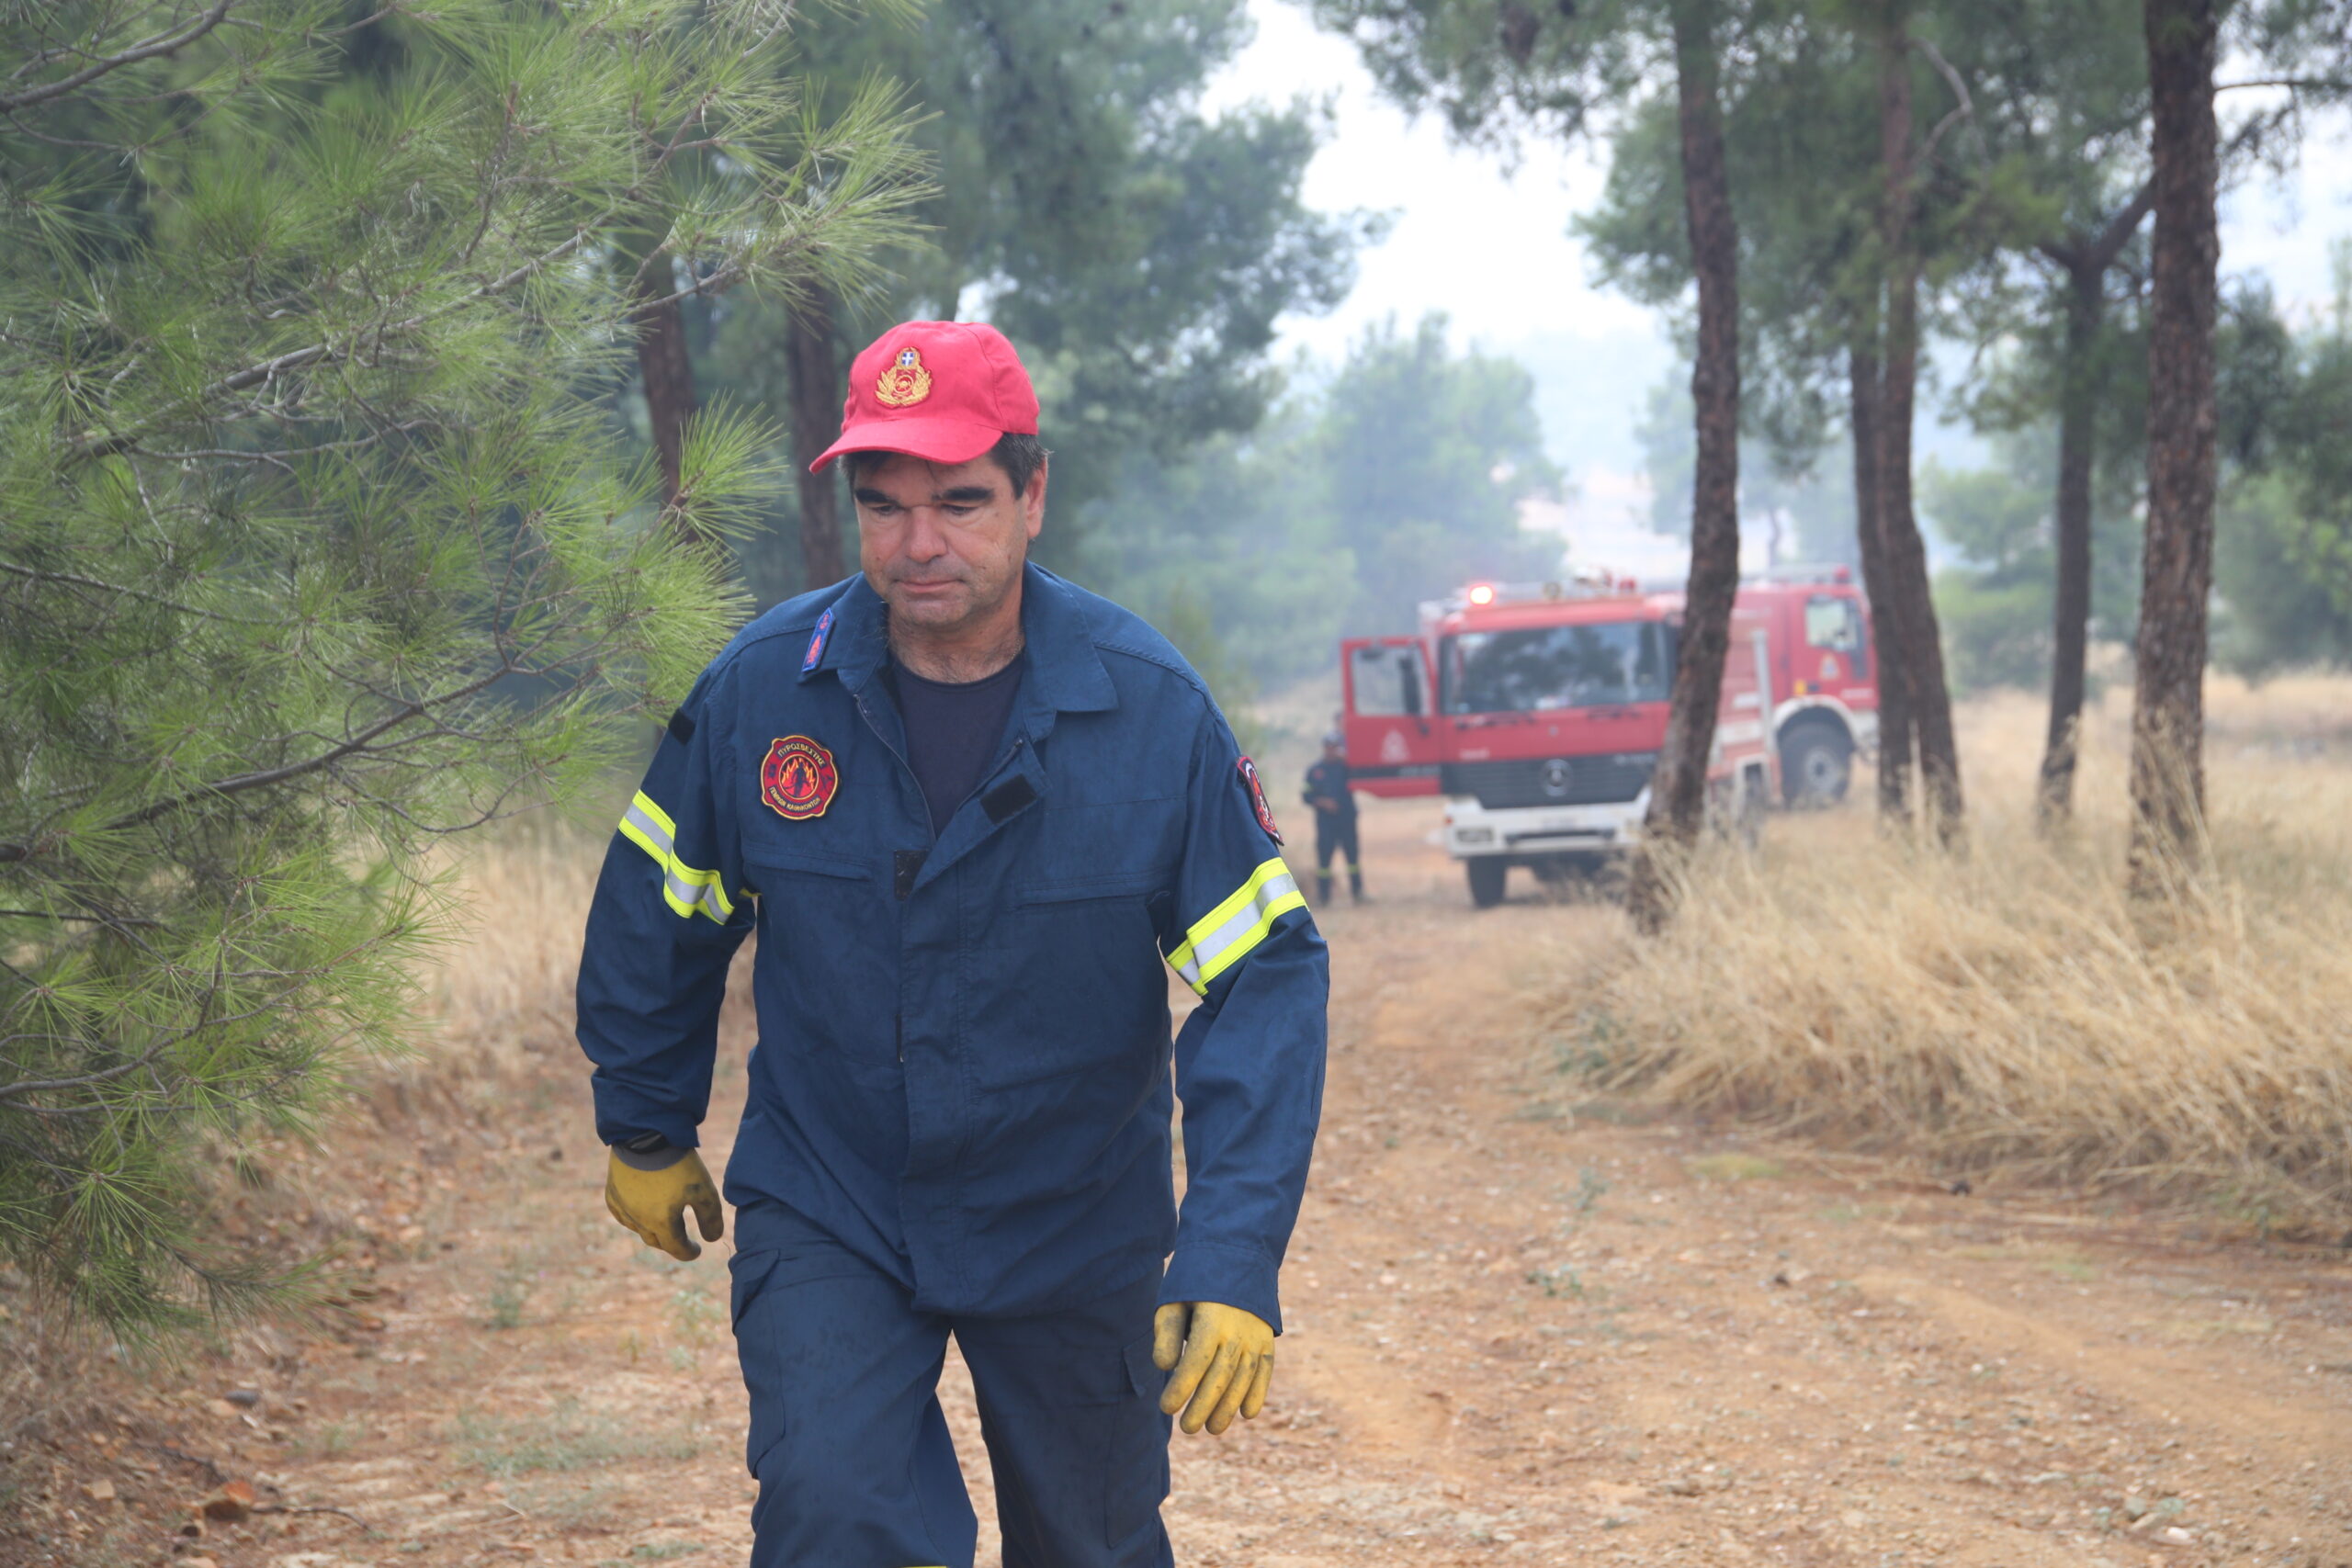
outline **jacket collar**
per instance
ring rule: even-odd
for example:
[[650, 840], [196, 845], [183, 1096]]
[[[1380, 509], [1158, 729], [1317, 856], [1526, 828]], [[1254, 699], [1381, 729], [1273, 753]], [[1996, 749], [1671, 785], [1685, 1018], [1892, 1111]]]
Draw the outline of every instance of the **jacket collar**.
[[[1057, 576], [1033, 563], [1023, 568], [1022, 621], [1029, 665], [1028, 683], [1033, 702], [1050, 710], [1064, 712], [1102, 711], [1117, 706], [1116, 692], [1098, 651], [1087, 616], [1073, 587]], [[821, 670], [831, 670], [853, 692], [862, 691], [888, 662], [887, 607], [861, 573], [850, 580], [830, 607], [831, 626], [798, 678], [805, 682]]]

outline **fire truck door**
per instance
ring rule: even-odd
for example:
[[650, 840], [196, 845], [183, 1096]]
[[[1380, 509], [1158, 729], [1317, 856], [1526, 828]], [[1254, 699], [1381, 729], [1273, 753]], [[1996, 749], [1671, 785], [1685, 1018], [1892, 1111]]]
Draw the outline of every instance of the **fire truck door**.
[[1388, 797], [1431, 795], [1438, 792], [1442, 739], [1433, 716], [1431, 686], [1421, 643], [1411, 637], [1350, 638], [1341, 645], [1347, 759], [1354, 786], [1369, 794]]

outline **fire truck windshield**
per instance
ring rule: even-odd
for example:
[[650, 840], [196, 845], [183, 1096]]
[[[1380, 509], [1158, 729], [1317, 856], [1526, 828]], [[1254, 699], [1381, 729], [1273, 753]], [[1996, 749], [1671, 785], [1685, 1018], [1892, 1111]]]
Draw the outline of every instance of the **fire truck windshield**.
[[1442, 707], [1448, 714], [1524, 712], [1665, 701], [1670, 696], [1673, 649], [1668, 629], [1657, 621], [1640, 620], [1457, 634], [1443, 640]]

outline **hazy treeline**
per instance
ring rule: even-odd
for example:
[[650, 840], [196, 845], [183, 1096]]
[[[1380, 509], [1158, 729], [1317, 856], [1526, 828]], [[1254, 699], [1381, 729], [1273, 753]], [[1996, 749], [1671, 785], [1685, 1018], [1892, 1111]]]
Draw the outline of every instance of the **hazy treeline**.
[[[1412, 630], [1419, 603], [1473, 577], [1538, 580], [1558, 570], [1562, 541], [1521, 530], [1519, 502], [1555, 488], [1560, 478], [1543, 452], [1529, 373], [1511, 358], [1449, 348], [1443, 317], [1430, 316], [1408, 332], [1391, 322], [1366, 333], [1334, 372], [1302, 374], [1256, 432], [1216, 438], [1172, 462], [1135, 452], [1112, 495], [1089, 505], [1076, 564], [1080, 576], [1103, 583], [1155, 616], [1172, 606], [1180, 643], [1203, 621], [1227, 659], [1261, 683], [1328, 671], [1340, 637]], [[1200, 610], [1188, 626], [1183, 606]]]
[[[1926, 165], [1916, 223], [1923, 327], [1939, 346], [1922, 410], [1990, 437], [1994, 462], [1970, 473], [1921, 465], [1917, 509], [1958, 560], [1938, 575], [1935, 595], [1953, 685], [2045, 684], [2051, 677], [2059, 540], [2072, 529], [2087, 536], [2092, 636], [2129, 642], [2136, 633], [2146, 468], [2151, 177], [2143, 6], [2130, 0], [1984, 6], [1797, 5], [1717, 7], [1718, 23], [1738, 33], [1725, 63], [1728, 184], [1740, 220], [1745, 365], [1740, 478], [1743, 521], [1783, 533], [1782, 555], [1852, 561], [1853, 453], [1844, 353], [1859, 281], [1879, 265], [1871, 188], [1881, 104], [1866, 54], [1840, 45], [1880, 12], [1909, 31]], [[2343, 355], [2344, 314], [2290, 322], [2257, 280], [2225, 288], [2217, 339], [2222, 484], [2216, 560], [2218, 660], [2246, 672], [2346, 654], [2347, 575], [2326, 560], [2335, 512], [2314, 431], [2352, 419], [2352, 395], [2330, 366]], [[2275, 178], [2298, 157], [2312, 108], [2344, 97], [2341, 11], [2301, 3], [2220, 6], [2235, 79], [2217, 148], [2222, 181], [2235, 186]], [[1580, 223], [1607, 276], [1669, 310], [1688, 310], [1689, 254], [1672, 211], [1680, 179], [1674, 103], [1660, 90], [1612, 129], [1607, 199]], [[1691, 456], [1687, 398], [1660, 389], [1641, 433], [1663, 530], [1688, 532]]]

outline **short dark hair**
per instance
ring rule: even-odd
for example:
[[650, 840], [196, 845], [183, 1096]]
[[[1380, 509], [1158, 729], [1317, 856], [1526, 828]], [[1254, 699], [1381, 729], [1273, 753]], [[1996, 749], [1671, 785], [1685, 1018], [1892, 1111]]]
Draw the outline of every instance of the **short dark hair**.
[[[1024, 492], [1033, 477], [1047, 461], [1051, 454], [1035, 434], [1005, 433], [985, 455], [994, 460], [1008, 478], [1016, 497]], [[883, 450], [862, 450], [844, 455], [850, 479], [854, 485], [876, 464], [895, 454]]]

